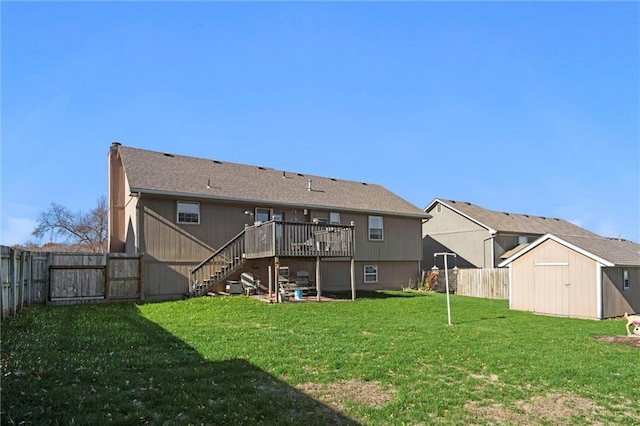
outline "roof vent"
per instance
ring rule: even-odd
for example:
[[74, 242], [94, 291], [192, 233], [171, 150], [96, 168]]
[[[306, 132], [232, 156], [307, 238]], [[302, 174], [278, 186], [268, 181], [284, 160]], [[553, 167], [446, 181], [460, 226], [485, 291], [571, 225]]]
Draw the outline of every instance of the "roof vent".
[[167, 153], [163, 153], [164, 156], [172, 158], [174, 157], [174, 155]]
[[331, 181], [336, 181], [336, 179], [334, 178], [330, 178]]
[[264, 167], [260, 166], [258, 166], [258, 169], [261, 170], [266, 170]]
[[304, 175], [300, 173], [297, 173], [297, 176], [303, 177]]
[[366, 186], [369, 185], [365, 182], [362, 182], [361, 181], [362, 185]]
[[308, 182], [308, 191], [312, 191], [312, 179], [309, 179]]
[[502, 213], [508, 216], [510, 215], [510, 213], [504, 212]]
[[214, 163], [217, 164], [222, 164], [222, 162], [217, 160], [213, 160]]

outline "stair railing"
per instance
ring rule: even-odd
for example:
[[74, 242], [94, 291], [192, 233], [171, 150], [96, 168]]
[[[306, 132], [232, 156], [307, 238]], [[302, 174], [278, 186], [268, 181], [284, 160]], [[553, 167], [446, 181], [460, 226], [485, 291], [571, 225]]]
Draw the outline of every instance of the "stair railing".
[[196, 266], [190, 271], [191, 275], [190, 284], [190, 294], [195, 296], [203, 294], [217, 284], [221, 282], [240, 267], [245, 261], [244, 247], [245, 237], [244, 239], [245, 230], [243, 229], [240, 233]]

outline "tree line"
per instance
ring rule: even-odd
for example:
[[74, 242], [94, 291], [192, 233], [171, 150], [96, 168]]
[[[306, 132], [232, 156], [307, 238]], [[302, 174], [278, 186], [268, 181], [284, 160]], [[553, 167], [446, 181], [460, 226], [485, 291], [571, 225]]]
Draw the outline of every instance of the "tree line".
[[[87, 212], [81, 211], [72, 211], [68, 208], [56, 203], [52, 203], [49, 208], [40, 214], [37, 221], [37, 226], [31, 235], [38, 240], [25, 243], [24, 248], [35, 251], [39, 250], [54, 251], [75, 251], [101, 253], [107, 252], [108, 215], [108, 208], [105, 196], [101, 196], [97, 201], [96, 207]], [[39, 242], [48, 236], [50, 241], [40, 245]]]

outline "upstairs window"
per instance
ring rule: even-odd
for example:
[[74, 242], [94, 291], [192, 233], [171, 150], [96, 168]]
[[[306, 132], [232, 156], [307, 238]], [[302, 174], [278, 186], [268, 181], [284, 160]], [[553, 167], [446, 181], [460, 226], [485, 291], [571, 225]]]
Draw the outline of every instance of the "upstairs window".
[[378, 241], [382, 241], [384, 236], [383, 225], [383, 218], [379, 216], [369, 216], [368, 222], [369, 234], [369, 240]]
[[339, 225], [341, 224], [340, 217], [340, 213], [338, 212], [330, 212], [329, 217], [329, 223], [332, 224]]
[[630, 284], [629, 271], [627, 270], [623, 270], [623, 289], [625, 289], [625, 290], [630, 288]]
[[200, 224], [200, 214], [199, 203], [183, 202], [177, 201], [177, 222], [183, 224]]

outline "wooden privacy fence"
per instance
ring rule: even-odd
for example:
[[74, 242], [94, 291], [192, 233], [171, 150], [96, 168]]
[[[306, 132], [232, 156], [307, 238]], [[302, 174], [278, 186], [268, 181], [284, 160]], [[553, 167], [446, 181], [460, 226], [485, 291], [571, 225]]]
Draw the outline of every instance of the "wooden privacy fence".
[[1, 273], [2, 291], [0, 295], [0, 304], [2, 319], [15, 314], [26, 305], [34, 303], [71, 304], [75, 303], [104, 302], [123, 300], [142, 300], [144, 293], [142, 287], [142, 255], [123, 254], [61, 253], [31, 252], [1, 246]]
[[496, 299], [509, 299], [509, 277], [507, 268], [487, 268], [485, 269], [459, 269], [456, 277], [457, 283], [456, 290], [456, 294], [483, 298]]

